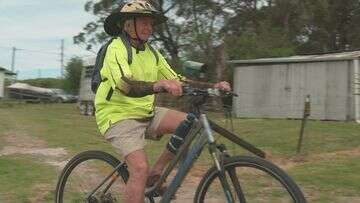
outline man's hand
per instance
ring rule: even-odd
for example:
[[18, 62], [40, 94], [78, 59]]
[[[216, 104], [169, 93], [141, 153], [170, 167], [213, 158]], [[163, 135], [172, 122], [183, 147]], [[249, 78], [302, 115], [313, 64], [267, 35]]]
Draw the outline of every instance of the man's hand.
[[182, 94], [182, 83], [177, 80], [158, 80], [153, 86], [153, 90], [156, 92], [160, 92], [164, 89], [165, 90], [169, 93], [174, 96], [181, 96]]
[[231, 91], [231, 88], [229, 83], [225, 81], [222, 81], [217, 83], [215, 84], [214, 84], [213, 88], [219, 89], [225, 91]]

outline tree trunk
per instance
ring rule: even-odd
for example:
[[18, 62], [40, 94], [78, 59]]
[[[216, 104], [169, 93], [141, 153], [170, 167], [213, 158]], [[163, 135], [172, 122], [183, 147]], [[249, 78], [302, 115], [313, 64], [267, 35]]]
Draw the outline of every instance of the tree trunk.
[[215, 52], [214, 56], [215, 62], [215, 77], [216, 81], [219, 81], [226, 80], [226, 62], [227, 58], [225, 48], [225, 43], [221, 43], [221, 44], [216, 47], [215, 46], [214, 52]]

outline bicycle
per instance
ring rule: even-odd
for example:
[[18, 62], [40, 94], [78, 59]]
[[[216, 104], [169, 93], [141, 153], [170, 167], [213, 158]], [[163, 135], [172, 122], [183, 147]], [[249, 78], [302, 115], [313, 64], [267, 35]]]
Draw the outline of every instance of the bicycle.
[[[159, 196], [160, 189], [173, 169], [179, 164], [176, 174], [160, 198], [161, 203], [170, 202], [194, 163], [200, 155], [206, 143], [214, 164], [204, 175], [197, 188], [194, 199], [194, 203], [211, 202], [239, 202], [243, 203], [250, 202], [286, 202], [305, 203], [306, 199], [298, 186], [283, 170], [265, 159], [265, 153], [248, 142], [242, 139], [208, 119], [202, 107], [210, 97], [220, 97], [225, 94], [215, 89], [199, 89], [191, 87], [184, 87], [183, 94], [195, 98], [192, 112], [197, 116], [176, 156], [168, 165], [157, 182], [145, 191], [145, 202], [155, 202], [155, 197]], [[101, 151], [86, 151], [77, 155], [66, 164], [59, 178], [55, 193], [55, 203], [69, 202], [106, 203], [118, 202], [121, 197], [119, 192], [127, 182], [129, 175], [126, 164], [109, 154]], [[213, 131], [244, 148], [257, 156], [230, 156], [224, 144], [218, 144], [214, 138]], [[238, 96], [233, 93], [227, 91], [226, 96]], [[80, 183], [80, 187], [74, 187], [71, 185]], [[78, 191], [82, 189], [87, 191]]]

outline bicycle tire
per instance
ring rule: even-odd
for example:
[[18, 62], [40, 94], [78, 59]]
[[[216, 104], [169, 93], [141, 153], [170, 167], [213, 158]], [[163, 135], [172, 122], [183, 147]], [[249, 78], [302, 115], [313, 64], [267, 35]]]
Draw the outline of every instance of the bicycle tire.
[[[244, 169], [250, 172], [255, 172], [255, 170], [260, 171], [265, 174], [269, 175], [269, 179], [276, 179], [280, 186], [284, 187], [288, 193], [294, 203], [306, 203], [306, 200], [301, 190], [291, 178], [281, 169], [275, 165], [268, 161], [258, 157], [242, 156], [235, 156], [226, 158], [223, 164], [227, 175], [230, 169], [234, 168], [239, 170], [239, 167], [248, 168], [250, 169]], [[212, 184], [216, 185], [218, 174], [217, 168], [215, 166], [209, 169], [200, 182], [195, 194], [194, 203], [212, 202], [204, 199], [208, 193], [210, 193], [209, 189]], [[237, 196], [245, 196], [245, 199], [247, 199], [245, 194], [241, 191], [242, 187], [242, 181], [240, 175], [240, 181], [238, 176], [236, 176], [238, 181], [240, 182], [240, 191], [238, 189], [236, 192]], [[258, 202], [276, 202], [274, 201], [261, 201], [262, 199]], [[241, 202], [241, 197], [237, 197], [239, 202]], [[259, 181], [257, 179], [252, 181]], [[248, 202], [254, 202], [253, 200]], [[218, 185], [214, 187], [219, 187]]]
[[[59, 177], [55, 192], [55, 202], [58, 203], [63, 203], [64, 188], [65, 188], [68, 178], [73, 170], [79, 165], [84, 162], [86, 161], [93, 160], [99, 160], [104, 162], [109, 165], [114, 169], [122, 162], [118, 160], [118, 159], [111, 155], [105, 152], [99, 151], [86, 151], [78, 154], [74, 157], [67, 163]], [[118, 171], [121, 177], [125, 184], [127, 182], [129, 175], [129, 174], [125, 166], [119, 168]]]

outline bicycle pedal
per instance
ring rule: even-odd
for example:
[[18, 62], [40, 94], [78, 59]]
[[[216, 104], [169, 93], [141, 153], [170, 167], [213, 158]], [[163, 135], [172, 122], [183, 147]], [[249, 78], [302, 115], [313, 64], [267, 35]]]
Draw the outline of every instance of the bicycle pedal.
[[[161, 188], [156, 190], [151, 193], [151, 196], [154, 197], [159, 197], [163, 196], [163, 195], [166, 191], [167, 187], [165, 186], [161, 187]], [[170, 198], [172, 199], [176, 199], [176, 195], [175, 194]]]

